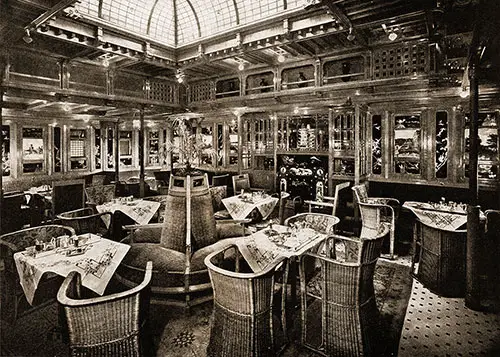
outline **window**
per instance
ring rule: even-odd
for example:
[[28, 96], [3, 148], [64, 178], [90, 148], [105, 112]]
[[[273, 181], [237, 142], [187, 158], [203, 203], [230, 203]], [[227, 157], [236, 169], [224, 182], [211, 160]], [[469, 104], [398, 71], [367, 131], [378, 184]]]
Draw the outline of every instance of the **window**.
[[374, 115], [372, 118], [372, 173], [379, 176], [382, 172], [382, 141], [381, 143], [382, 137], [382, 119], [381, 115]]
[[23, 173], [31, 173], [42, 172], [44, 169], [44, 149], [43, 128], [25, 127], [22, 130], [22, 151]]
[[101, 130], [97, 128], [94, 132], [94, 140], [95, 138], [94, 145], [95, 145], [94, 150], [95, 165], [95, 169], [100, 169], [102, 168], [101, 155]]
[[148, 138], [147, 147], [148, 149], [147, 164], [152, 166], [160, 164], [159, 159], [159, 131], [155, 130], [153, 130], [148, 132]]
[[86, 137], [87, 137], [85, 129], [70, 129], [70, 170], [78, 170], [87, 169], [86, 144]]

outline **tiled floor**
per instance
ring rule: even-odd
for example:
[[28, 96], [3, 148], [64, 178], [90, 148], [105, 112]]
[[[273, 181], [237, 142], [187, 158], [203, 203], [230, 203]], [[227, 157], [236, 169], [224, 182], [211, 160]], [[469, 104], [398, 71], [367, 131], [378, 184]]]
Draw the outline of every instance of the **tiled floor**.
[[414, 280], [411, 295], [406, 314], [400, 343], [398, 356], [402, 357], [407, 356], [500, 356], [500, 314], [479, 312], [465, 307], [464, 298], [445, 298], [437, 296], [421, 285], [418, 281]]

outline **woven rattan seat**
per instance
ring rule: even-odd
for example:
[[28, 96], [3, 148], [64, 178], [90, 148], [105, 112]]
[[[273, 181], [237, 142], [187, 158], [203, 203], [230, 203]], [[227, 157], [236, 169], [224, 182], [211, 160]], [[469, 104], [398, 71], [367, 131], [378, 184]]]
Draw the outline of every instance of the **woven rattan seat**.
[[152, 263], [148, 261], [142, 283], [128, 290], [114, 293], [109, 295], [86, 298], [82, 296], [81, 275], [75, 271], [71, 272], [65, 279], [58, 292], [57, 299], [62, 308], [67, 326], [70, 351], [71, 356], [151, 356], [151, 342], [148, 337], [149, 329], [148, 322], [150, 294], [150, 284], [152, 273]]
[[214, 307], [210, 338], [207, 350], [207, 357], [229, 356], [234, 357], [263, 357], [276, 355], [276, 349], [273, 333], [273, 320], [272, 316], [274, 284], [276, 267], [271, 266], [264, 270], [254, 274], [242, 258], [237, 246], [233, 245], [221, 251], [211, 253], [205, 259], [205, 263], [208, 268], [214, 292]]
[[29, 312], [31, 312], [36, 308], [44, 306], [55, 299], [57, 290], [62, 280], [61, 277], [45, 274], [41, 279], [34, 297], [33, 304], [31, 307], [26, 300], [24, 293], [20, 284], [19, 277], [13, 257], [14, 253], [22, 251], [27, 247], [35, 245], [35, 241], [49, 242], [54, 237], [58, 237], [64, 235], [73, 236], [75, 232], [73, 228], [60, 225], [53, 225], [47, 225], [34, 227], [21, 230], [0, 236], [0, 264], [4, 269], [0, 269], [1, 299], [1, 310], [2, 318], [8, 321], [13, 321]]
[[[376, 347], [375, 339], [378, 326], [378, 312], [375, 299], [373, 280], [375, 265], [380, 255], [383, 239], [389, 232], [389, 228], [383, 225], [378, 233], [370, 231], [373, 235], [366, 235], [361, 238], [333, 235], [327, 239], [324, 248], [317, 253], [307, 253], [302, 256], [300, 263], [302, 334], [301, 339], [302, 344], [308, 348], [327, 356], [366, 356], [375, 355]], [[314, 259], [318, 268], [315, 274], [308, 280], [305, 273], [306, 263], [310, 259]], [[343, 254], [340, 253], [339, 245], [343, 247]], [[312, 316], [309, 310], [314, 311]], [[320, 313], [318, 316], [318, 304]]]
[[90, 186], [85, 188], [86, 200], [86, 204], [91, 207], [95, 208], [95, 206], [104, 204], [104, 203], [112, 201], [116, 196], [116, 188], [115, 184], [110, 184], [108, 185], [102, 185]]
[[399, 211], [400, 203], [397, 199], [381, 197], [368, 197], [366, 186], [363, 184], [352, 186], [352, 188], [356, 197], [361, 217], [362, 225], [362, 229], [371, 229], [376, 231], [382, 222], [383, 223], [389, 225], [390, 229], [389, 240], [390, 238], [389, 256], [390, 260], [394, 258], [395, 234], [395, 227]]

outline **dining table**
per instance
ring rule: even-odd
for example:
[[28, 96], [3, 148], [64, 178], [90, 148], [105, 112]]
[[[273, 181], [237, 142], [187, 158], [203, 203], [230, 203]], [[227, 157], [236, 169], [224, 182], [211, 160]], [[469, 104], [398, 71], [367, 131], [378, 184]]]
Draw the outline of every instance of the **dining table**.
[[222, 199], [222, 202], [228, 211], [231, 217], [236, 220], [242, 220], [248, 218], [250, 214], [256, 210], [263, 220], [266, 220], [278, 203], [279, 199], [263, 192], [252, 192], [250, 193], [244, 193]]
[[28, 302], [32, 304], [38, 284], [45, 273], [53, 273], [65, 277], [72, 271], [79, 271], [82, 276], [82, 285], [99, 294], [103, 294], [112, 276], [130, 248], [129, 245], [106, 239], [91, 233], [87, 233], [72, 237], [66, 236], [56, 237], [42, 249], [37, 251], [35, 246], [28, 247], [25, 251], [16, 252], [13, 257], [20, 280], [21, 285]]
[[276, 224], [270, 224], [269, 226], [256, 232], [246, 236], [237, 243], [243, 256], [252, 270], [256, 272], [260, 271], [266, 268], [270, 265], [276, 265], [288, 258], [297, 257], [301, 255], [322, 242], [327, 238], [326, 234], [318, 232], [312, 228], [304, 226], [302, 227], [293, 227]]
[[[402, 207], [407, 209], [414, 213], [417, 218], [428, 225], [441, 229], [450, 230], [455, 230], [463, 228], [467, 222], [467, 205], [460, 203], [445, 203], [406, 201]], [[480, 211], [480, 219], [483, 220], [485, 219], [484, 213]]]
[[[109, 202], [96, 206], [97, 213], [108, 212], [115, 213], [116, 211], [120, 211], [138, 224], [143, 225], [149, 223], [149, 222], [159, 208], [162, 203], [140, 199], [135, 199], [131, 197], [119, 197], [121, 198], [116, 198]], [[103, 220], [108, 228], [110, 224], [110, 218], [103, 215]]]

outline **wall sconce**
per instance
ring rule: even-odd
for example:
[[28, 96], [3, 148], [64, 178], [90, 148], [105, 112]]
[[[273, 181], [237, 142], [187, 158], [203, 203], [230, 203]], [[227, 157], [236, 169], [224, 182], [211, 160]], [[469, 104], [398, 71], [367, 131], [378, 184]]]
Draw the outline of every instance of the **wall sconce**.
[[177, 69], [176, 74], [176, 76], [175, 74], [178, 83], [183, 83], [185, 78], [185, 74], [182, 69]]
[[280, 63], [282, 63], [286, 61], [286, 56], [285, 56], [287, 52], [281, 48], [279, 47], [277, 47], [276, 52], [278, 56], [277, 57], [277, 61]]
[[354, 33], [353, 35], [353, 30], [352, 25], [349, 29], [349, 31], [347, 37], [346, 37], [348, 41], [354, 41], [355, 37]]
[[33, 38], [31, 36], [30, 31], [27, 27], [25, 30], [25, 34], [22, 39], [25, 43], [29, 44], [33, 42]]
[[389, 31], [388, 38], [391, 42], [392, 41], [396, 40], [398, 36], [396, 32], [392, 31], [390, 33]]

